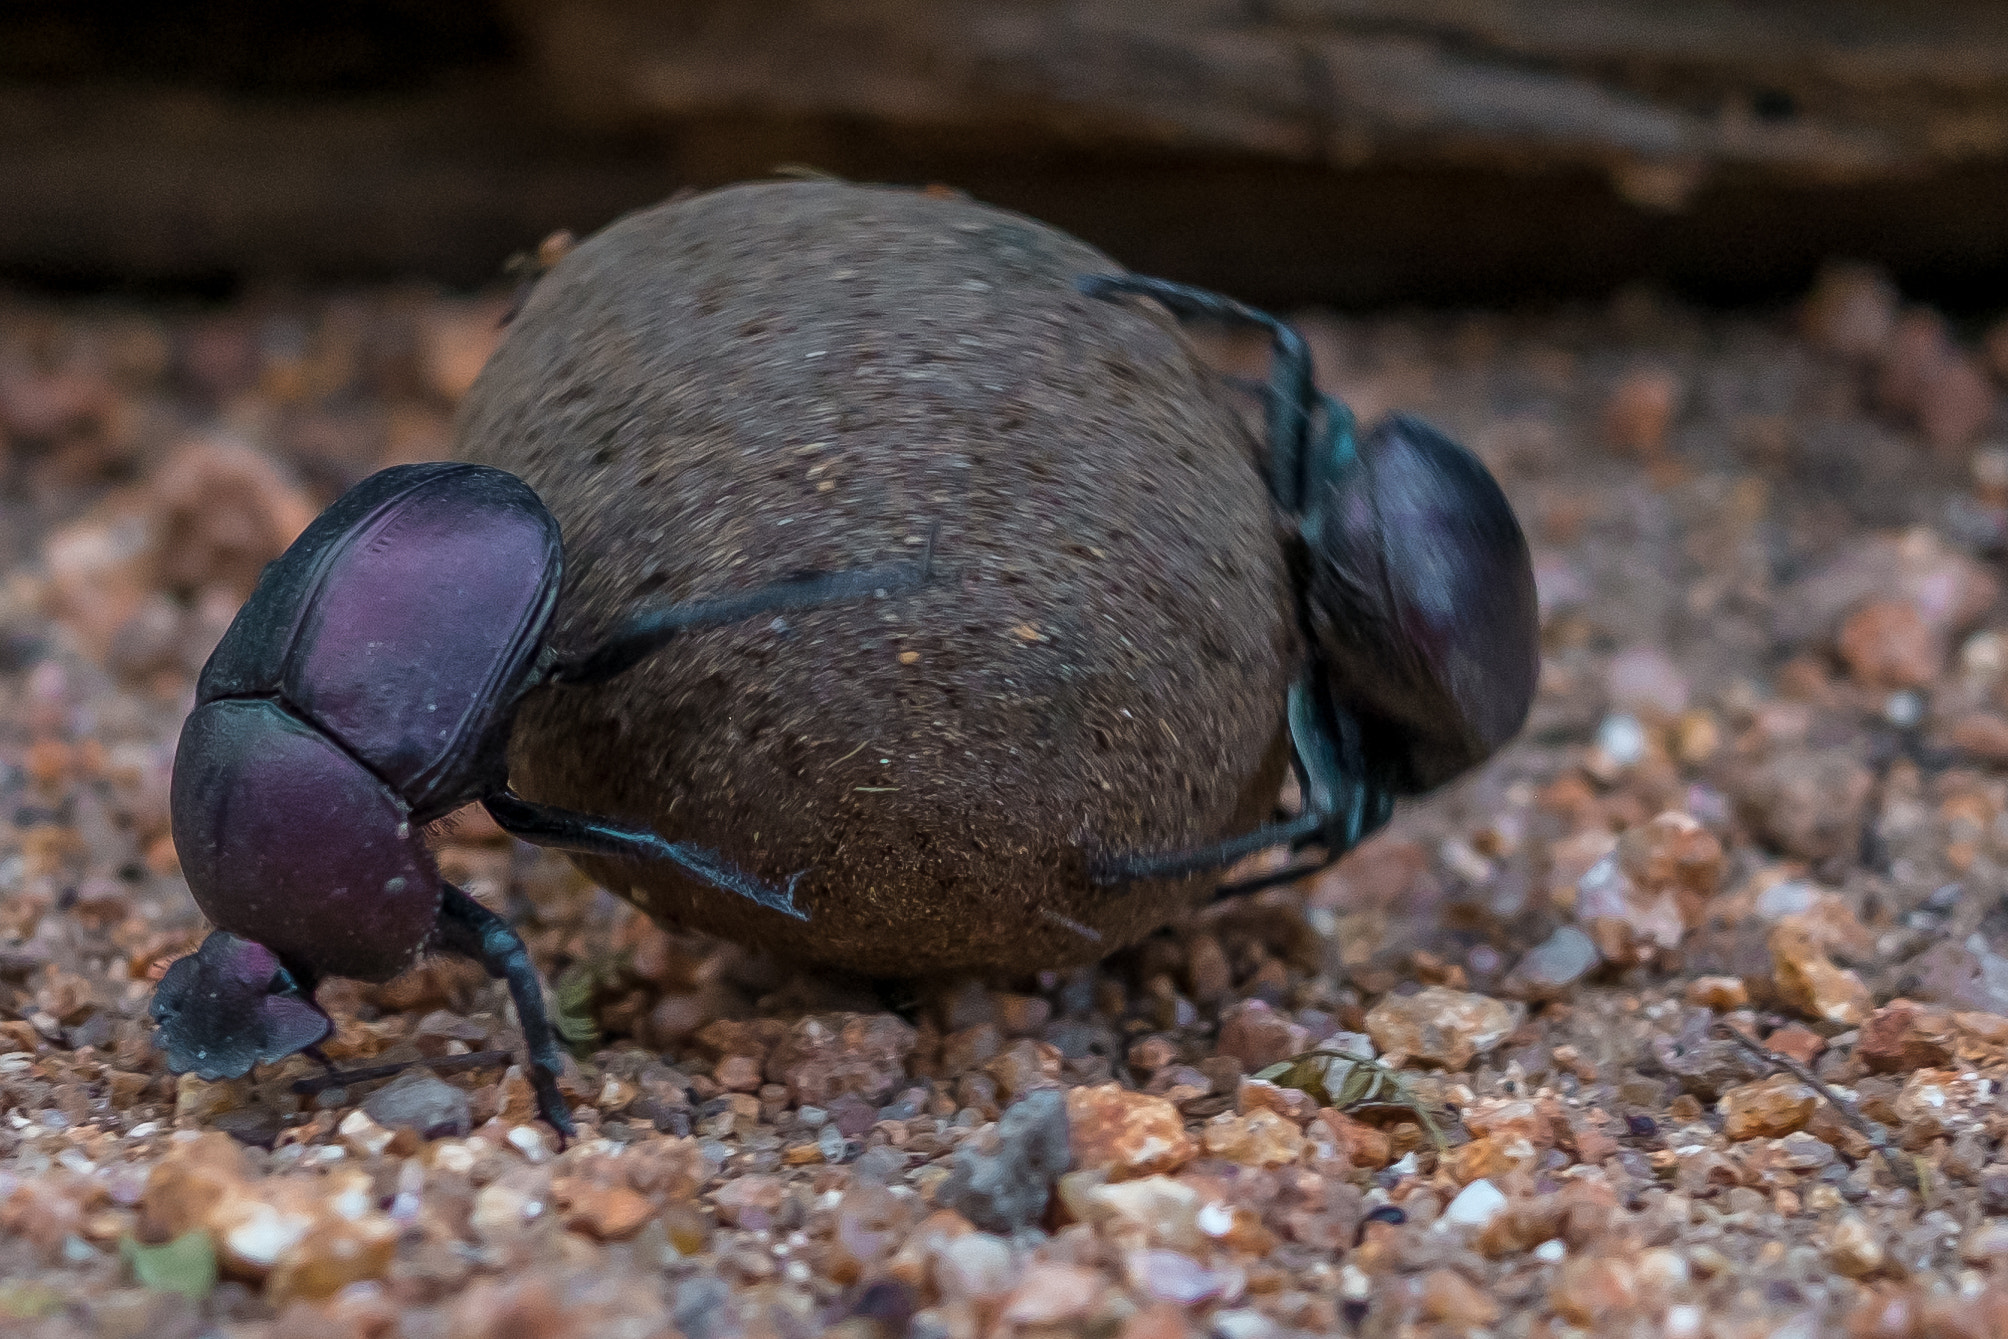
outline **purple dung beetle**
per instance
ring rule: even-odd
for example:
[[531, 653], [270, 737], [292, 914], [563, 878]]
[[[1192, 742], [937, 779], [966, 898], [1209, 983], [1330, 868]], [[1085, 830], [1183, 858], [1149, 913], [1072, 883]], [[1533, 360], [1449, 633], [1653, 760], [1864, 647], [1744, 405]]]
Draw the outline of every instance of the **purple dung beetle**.
[[179, 743], [171, 789], [173, 836], [190, 889], [217, 932], [163, 975], [150, 1006], [170, 1069], [217, 1080], [319, 1045], [333, 1025], [313, 1000], [316, 983], [328, 975], [387, 982], [430, 948], [465, 955], [506, 981], [520, 1018], [542, 1115], [563, 1134], [573, 1127], [556, 1085], [561, 1056], [526, 947], [509, 924], [441, 877], [422, 833], [425, 825], [477, 800], [508, 833], [553, 848], [679, 864], [725, 892], [799, 919], [792, 892], [737, 869], [716, 853], [635, 827], [526, 800], [508, 789], [506, 751], [518, 703], [535, 686], [595, 684], [619, 674], [688, 629], [919, 586], [930, 562], [800, 576], [747, 592], [644, 612], [576, 655], [546, 645], [564, 568], [559, 526], [534, 491], [514, 474], [488, 466], [446, 462], [389, 467], [349, 489], [270, 565], [205, 666]]
[[1289, 693], [1287, 725], [1304, 805], [1300, 815], [1203, 848], [1164, 853], [1096, 855], [1091, 865], [1098, 880], [1111, 883], [1195, 873], [1274, 846], [1322, 848], [1322, 860], [1223, 889], [1224, 895], [1301, 877], [1332, 862], [1388, 821], [1396, 797], [1429, 791], [1488, 758], [1521, 729], [1530, 708], [1539, 676], [1539, 620], [1529, 548], [1504, 493], [1478, 457], [1421, 420], [1398, 414], [1359, 437], [1349, 408], [1316, 388], [1308, 348], [1298, 331], [1274, 316], [1205, 290], [1135, 275], [1093, 275], [1077, 282], [1092, 297], [1147, 296], [1178, 316], [1260, 327], [1272, 338], [1272, 370], [1265, 392], [1266, 474], [1273, 501], [1292, 525], [1289, 555], [1307, 664]]

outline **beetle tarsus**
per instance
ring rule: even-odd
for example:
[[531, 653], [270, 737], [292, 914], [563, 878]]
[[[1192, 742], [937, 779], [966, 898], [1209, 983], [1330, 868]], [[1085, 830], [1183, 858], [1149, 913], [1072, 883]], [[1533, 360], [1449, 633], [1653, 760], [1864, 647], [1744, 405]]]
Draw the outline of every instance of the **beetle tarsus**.
[[797, 920], [808, 918], [793, 902], [793, 890], [802, 873], [791, 878], [785, 888], [777, 887], [743, 871], [717, 853], [689, 843], [672, 842], [647, 829], [614, 823], [610, 820], [531, 801], [506, 791], [485, 798], [484, 805], [501, 828], [531, 843], [563, 850], [635, 860], [670, 860], [712, 885]]
[[479, 962], [490, 976], [505, 981], [516, 1008], [530, 1061], [530, 1078], [542, 1116], [558, 1131], [560, 1147], [576, 1130], [557, 1084], [564, 1056], [545, 1009], [541, 982], [523, 940], [505, 921], [453, 884], [445, 884], [438, 921], [440, 946]]

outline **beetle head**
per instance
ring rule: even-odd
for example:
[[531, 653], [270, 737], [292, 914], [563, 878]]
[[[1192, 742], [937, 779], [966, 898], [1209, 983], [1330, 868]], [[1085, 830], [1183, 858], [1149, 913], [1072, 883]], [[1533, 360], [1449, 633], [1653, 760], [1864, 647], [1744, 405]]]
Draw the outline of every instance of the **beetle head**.
[[1394, 789], [1412, 793], [1437, 787], [1496, 751], [1522, 726], [1531, 704], [1539, 671], [1538, 616], [1529, 550], [1509, 504], [1486, 467], [1466, 449], [1422, 421], [1398, 414], [1361, 437], [1355, 449], [1342, 433], [1333, 448], [1354, 458], [1329, 462], [1307, 503], [1303, 532], [1311, 558], [1308, 582], [1313, 629], [1334, 699], [1360, 720], [1368, 758]]
[[193, 1073], [206, 1080], [241, 1077], [256, 1064], [271, 1063], [319, 1042], [332, 1031], [332, 1022], [273, 952], [259, 944], [219, 930], [211, 934], [196, 952], [172, 963], [156, 988], [149, 1012], [158, 1023], [156, 1042], [173, 1073]]

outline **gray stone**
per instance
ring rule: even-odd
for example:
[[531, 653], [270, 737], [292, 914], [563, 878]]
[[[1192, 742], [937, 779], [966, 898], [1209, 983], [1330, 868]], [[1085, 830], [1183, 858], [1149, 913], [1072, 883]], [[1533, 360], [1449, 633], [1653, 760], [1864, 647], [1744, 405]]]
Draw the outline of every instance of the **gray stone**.
[[469, 1099], [465, 1092], [445, 1082], [421, 1067], [408, 1070], [370, 1096], [363, 1104], [363, 1111], [385, 1129], [408, 1128], [427, 1139], [467, 1135], [471, 1127]]
[[965, 1145], [956, 1151], [950, 1175], [937, 1190], [937, 1204], [955, 1210], [983, 1230], [1007, 1234], [1035, 1224], [1044, 1214], [1054, 1181], [1069, 1168], [1071, 1157], [1064, 1093], [1049, 1089], [1032, 1093], [1005, 1111], [992, 1137], [977, 1146]]

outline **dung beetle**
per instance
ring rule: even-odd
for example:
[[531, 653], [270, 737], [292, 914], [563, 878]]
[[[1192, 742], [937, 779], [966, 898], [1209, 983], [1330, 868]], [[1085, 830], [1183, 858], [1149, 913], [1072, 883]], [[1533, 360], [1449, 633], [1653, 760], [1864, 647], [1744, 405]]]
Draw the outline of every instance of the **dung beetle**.
[[514, 716], [525, 694], [539, 685], [593, 685], [620, 674], [688, 629], [919, 586], [930, 561], [799, 576], [735, 595], [644, 611], [578, 654], [545, 644], [564, 572], [559, 525], [533, 490], [515, 475], [486, 465], [440, 462], [390, 467], [359, 482], [324, 512], [269, 566], [204, 667], [180, 739], [171, 785], [172, 830], [184, 873], [197, 902], [217, 929], [196, 953], [169, 966], [150, 1006], [170, 1069], [216, 1080], [318, 1045], [333, 1025], [313, 999], [316, 983], [328, 975], [387, 982], [432, 948], [467, 956], [507, 983], [520, 1020], [542, 1115], [563, 1134], [573, 1127], [556, 1085], [561, 1056], [525, 944], [509, 925], [441, 876], [423, 836], [424, 825], [478, 800], [505, 831], [537, 844], [624, 859], [673, 861], [717, 888], [784, 916], [802, 918], [791, 893], [736, 868], [715, 852], [632, 826], [523, 799], [508, 788], [506, 755]]
[[1193, 874], [1275, 846], [1323, 848], [1321, 860], [1223, 889], [1225, 895], [1302, 877], [1333, 862], [1388, 820], [1396, 797], [1429, 791], [1488, 758], [1520, 729], [1531, 706], [1539, 675], [1539, 620], [1529, 549], [1508, 501], [1482, 461], [1418, 418], [1398, 414], [1360, 436], [1347, 406], [1316, 388], [1309, 350], [1300, 333], [1279, 318], [1226, 297], [1170, 281], [1125, 274], [1082, 276], [1076, 286], [1090, 297], [1140, 296], [1155, 300], [1177, 316], [1256, 327], [1272, 337], [1272, 366], [1265, 392], [1266, 477], [1272, 500], [1290, 524], [1287, 549], [1306, 664], [1288, 694], [1287, 725], [1304, 807], [1298, 816], [1211, 845], [1167, 853], [1097, 855], [1090, 864], [1097, 881], [1110, 883]]

